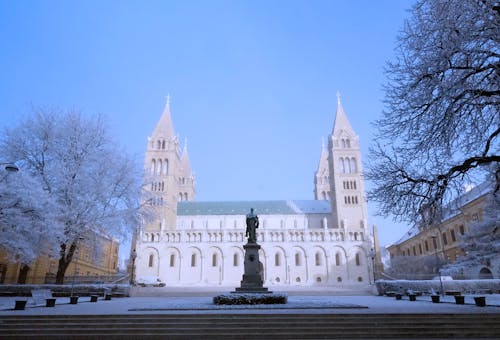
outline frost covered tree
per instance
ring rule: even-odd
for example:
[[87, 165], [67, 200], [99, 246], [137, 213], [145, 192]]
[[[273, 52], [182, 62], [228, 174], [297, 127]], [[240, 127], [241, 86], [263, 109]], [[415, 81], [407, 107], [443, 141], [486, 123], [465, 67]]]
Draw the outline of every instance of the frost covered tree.
[[52, 225], [45, 225], [45, 232], [61, 225], [61, 232], [56, 236], [58, 244], [58, 266], [55, 283], [63, 283], [66, 270], [72, 260], [79, 242], [94, 233], [116, 237], [126, 236], [138, 221], [138, 206], [140, 191], [140, 167], [110, 137], [102, 118], [88, 117], [76, 111], [61, 112], [53, 110], [35, 110], [34, 114], [23, 121], [16, 127], [5, 130], [0, 150], [5, 159], [14, 160], [25, 171], [38, 180], [55, 203], [56, 222]]
[[[55, 204], [46, 191], [42, 188], [41, 183], [25, 172], [9, 173], [0, 170], [0, 249], [4, 250], [11, 261], [20, 263], [26, 274], [31, 263], [40, 255], [55, 255], [58, 246], [57, 241], [61, 231], [60, 225], [55, 221]], [[21, 274], [20, 282], [24, 281]]]
[[451, 1], [447, 0], [418, 0], [412, 9], [410, 19], [406, 21], [398, 40], [395, 60], [387, 64], [386, 72], [389, 80], [385, 86], [385, 109], [382, 118], [374, 122], [378, 132], [370, 152], [367, 177], [375, 185], [368, 195], [371, 200], [378, 202], [383, 215], [393, 215], [397, 220], [418, 221], [423, 211], [427, 211], [428, 223], [439, 222], [440, 208], [464, 191], [464, 185], [484, 178], [483, 167], [500, 162], [499, 150], [500, 118], [499, 106], [500, 100], [500, 3], [496, 0]]

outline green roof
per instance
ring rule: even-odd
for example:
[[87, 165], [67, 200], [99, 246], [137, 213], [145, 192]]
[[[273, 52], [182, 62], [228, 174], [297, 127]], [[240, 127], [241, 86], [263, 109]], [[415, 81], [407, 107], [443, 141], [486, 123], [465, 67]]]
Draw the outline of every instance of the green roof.
[[188, 201], [178, 202], [177, 209], [177, 215], [181, 216], [190, 215], [247, 215], [252, 207], [257, 215], [276, 215], [280, 214], [284, 215], [307, 214], [329, 214], [331, 210], [329, 201], [308, 200], [294, 201], [278, 200], [280, 201], [207, 201], [203, 202], [193, 201]]

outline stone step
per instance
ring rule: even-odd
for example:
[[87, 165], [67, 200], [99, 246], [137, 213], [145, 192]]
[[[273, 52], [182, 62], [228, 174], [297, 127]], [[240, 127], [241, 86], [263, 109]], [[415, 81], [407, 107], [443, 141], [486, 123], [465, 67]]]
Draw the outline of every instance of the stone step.
[[0, 337], [5, 339], [14, 337], [62, 338], [88, 337], [93, 338], [161, 337], [185, 339], [262, 339], [266, 338], [281, 339], [314, 339], [325, 338], [336, 339], [359, 338], [385, 338], [390, 339], [405, 338], [409, 339], [452, 338], [497, 338], [500, 333], [500, 314], [494, 314], [359, 314], [235, 314], [210, 314], [188, 315], [181, 314], [145, 315], [113, 315], [91, 316], [82, 315], [60, 316], [6, 316], [1, 318]]

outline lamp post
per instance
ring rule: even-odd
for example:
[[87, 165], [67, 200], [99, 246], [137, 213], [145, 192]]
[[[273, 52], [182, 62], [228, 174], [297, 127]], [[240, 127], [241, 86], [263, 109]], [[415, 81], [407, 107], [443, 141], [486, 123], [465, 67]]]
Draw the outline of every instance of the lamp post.
[[135, 261], [137, 257], [137, 254], [135, 249], [133, 249], [130, 259], [132, 260], [131, 276], [130, 281], [130, 285], [134, 285], [135, 283], [134, 277], [135, 265]]
[[438, 236], [436, 235], [432, 235], [431, 237], [433, 240], [433, 245], [435, 249], [436, 265], [437, 272], [439, 276], [440, 286], [440, 295], [444, 295], [444, 291], [442, 279], [440, 269], [438, 252], [437, 247]]
[[375, 274], [375, 261], [376, 253], [374, 249], [372, 247], [369, 254], [369, 255], [371, 259], [372, 263], [372, 268], [373, 284], [375, 284], [375, 279], [376, 281]]

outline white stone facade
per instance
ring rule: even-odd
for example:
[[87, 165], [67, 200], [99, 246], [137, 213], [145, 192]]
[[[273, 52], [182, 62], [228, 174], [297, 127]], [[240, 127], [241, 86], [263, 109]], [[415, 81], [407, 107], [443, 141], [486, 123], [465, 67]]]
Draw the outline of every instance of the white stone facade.
[[[157, 220], [142, 226], [133, 243], [138, 255], [136, 261], [135, 279], [139, 282], [144, 278], [157, 278], [168, 286], [239, 286], [244, 269], [245, 217], [252, 207], [259, 217], [260, 225], [257, 231], [257, 241], [262, 247], [259, 254], [264, 286], [287, 285], [311, 286], [320, 285], [364, 288], [374, 279], [370, 250], [373, 246], [372, 238], [368, 231], [364, 182], [361, 173], [361, 157], [358, 141], [344, 113], [339, 99], [334, 127], [330, 136], [328, 151], [324, 145], [315, 179], [315, 200], [294, 201], [194, 202], [195, 184], [187, 156], [187, 149], [180, 153], [171, 121], [168, 101], [164, 112], [148, 143], [145, 160], [145, 171], [152, 184], [157, 182], [162, 190], [157, 191], [154, 184], [144, 198], [157, 210]], [[159, 158], [170, 167], [167, 171], [157, 170]], [[167, 147], [162, 149], [164, 139]]]

